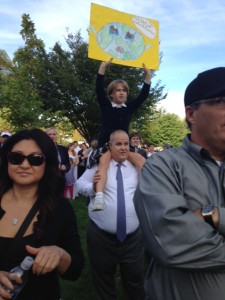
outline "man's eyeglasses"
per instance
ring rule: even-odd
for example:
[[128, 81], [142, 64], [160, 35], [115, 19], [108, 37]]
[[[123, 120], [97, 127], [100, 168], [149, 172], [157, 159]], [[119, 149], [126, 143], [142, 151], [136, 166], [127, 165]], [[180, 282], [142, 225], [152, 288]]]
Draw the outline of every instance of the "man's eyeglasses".
[[33, 166], [40, 166], [45, 160], [45, 156], [41, 154], [31, 154], [27, 156], [24, 155], [20, 153], [16, 152], [10, 152], [7, 157], [8, 158], [8, 162], [13, 165], [19, 165], [26, 159], [27, 159], [30, 165]]
[[196, 106], [204, 103], [205, 104], [211, 105], [222, 106], [225, 104], [225, 97], [217, 97], [219, 98], [215, 98], [202, 100], [197, 101], [190, 106]]

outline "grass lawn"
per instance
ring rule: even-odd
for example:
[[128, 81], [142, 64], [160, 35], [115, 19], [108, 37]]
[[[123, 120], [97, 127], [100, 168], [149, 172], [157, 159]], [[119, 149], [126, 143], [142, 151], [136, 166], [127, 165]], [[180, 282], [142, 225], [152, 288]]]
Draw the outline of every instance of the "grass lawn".
[[[82, 248], [84, 252], [85, 260], [85, 265], [81, 277], [75, 282], [66, 281], [62, 280], [61, 281], [62, 300], [96, 300], [94, 289], [89, 268], [89, 263], [87, 254], [86, 239], [86, 229], [88, 218], [88, 213], [86, 203], [86, 198], [82, 196], [78, 196], [80, 197], [75, 200], [71, 201], [73, 207], [77, 218], [78, 228], [81, 240]], [[116, 282], [118, 293], [118, 300], [124, 299], [122, 293], [121, 285], [120, 276], [119, 270], [117, 270], [116, 278]]]
[[81, 240], [82, 248], [84, 252], [85, 258], [85, 265], [81, 276], [76, 282], [72, 282], [63, 280], [61, 280], [62, 300], [94, 300], [95, 298], [94, 289], [92, 283], [87, 254], [86, 243], [86, 229], [88, 217], [86, 202], [86, 198], [79, 195], [79, 198], [77, 198], [71, 202], [75, 212], [77, 218], [78, 228]]

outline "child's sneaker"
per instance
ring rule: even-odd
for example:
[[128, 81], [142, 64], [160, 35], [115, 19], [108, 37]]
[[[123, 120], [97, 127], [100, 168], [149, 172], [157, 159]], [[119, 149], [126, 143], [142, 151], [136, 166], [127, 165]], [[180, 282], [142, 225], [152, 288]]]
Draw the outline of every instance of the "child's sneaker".
[[93, 206], [92, 211], [96, 211], [103, 210], [105, 206], [104, 198], [104, 194], [101, 192], [97, 193], [96, 193]]

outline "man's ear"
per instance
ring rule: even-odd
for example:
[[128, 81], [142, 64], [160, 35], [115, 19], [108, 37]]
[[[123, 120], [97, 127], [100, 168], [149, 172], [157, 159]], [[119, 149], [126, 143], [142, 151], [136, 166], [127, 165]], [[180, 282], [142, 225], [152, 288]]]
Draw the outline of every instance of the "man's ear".
[[111, 142], [108, 142], [108, 146], [111, 151]]
[[185, 109], [186, 114], [186, 118], [189, 123], [192, 124], [195, 122], [195, 115], [196, 109], [191, 106], [187, 106]]

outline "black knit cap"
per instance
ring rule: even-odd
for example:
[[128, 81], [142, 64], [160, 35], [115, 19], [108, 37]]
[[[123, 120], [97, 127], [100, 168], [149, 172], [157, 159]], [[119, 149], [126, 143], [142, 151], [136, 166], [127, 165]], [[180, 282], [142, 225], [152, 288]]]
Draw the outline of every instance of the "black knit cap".
[[201, 73], [187, 86], [184, 97], [184, 101], [185, 107], [191, 105], [192, 105], [200, 100], [205, 100], [218, 97], [225, 97], [225, 67], [220, 67], [208, 70]]

